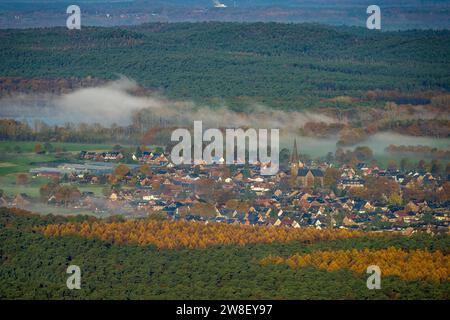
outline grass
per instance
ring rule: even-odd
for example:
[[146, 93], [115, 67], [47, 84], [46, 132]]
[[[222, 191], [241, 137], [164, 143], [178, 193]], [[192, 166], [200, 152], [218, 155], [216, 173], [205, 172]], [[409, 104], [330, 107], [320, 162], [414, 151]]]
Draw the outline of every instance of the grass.
[[[38, 154], [34, 153], [34, 146], [39, 143], [43, 146], [45, 142], [12, 141], [11, 141], [0, 141], [0, 176], [4, 176], [10, 174], [22, 172], [28, 172], [36, 163], [58, 161], [62, 160], [56, 158], [54, 153], [46, 154]], [[52, 143], [52, 145], [55, 149], [60, 148], [72, 153], [75, 153], [83, 150], [88, 151], [109, 151], [113, 149], [114, 145], [110, 144], [92, 144], [70, 143]], [[20, 149], [20, 153], [14, 152], [14, 151], [18, 146]]]
[[6, 162], [2, 162], [4, 163], [0, 163], [0, 168], [15, 166], [15, 164]]
[[51, 181], [51, 179], [46, 177], [37, 177], [29, 179], [29, 183], [26, 185], [17, 185], [16, 180], [16, 174], [10, 174], [5, 176], [0, 176], [0, 187], [8, 197], [13, 197], [20, 193], [25, 193], [32, 197], [39, 197], [39, 190], [40, 186]]
[[[97, 144], [75, 143], [64, 143], [56, 142], [50, 144], [56, 149], [63, 149], [70, 152], [75, 152], [84, 150], [87, 151], [110, 151], [115, 146], [111, 144]], [[34, 148], [36, 144], [41, 144], [43, 147], [46, 142], [34, 141], [0, 141], [0, 152], [3, 153], [9, 150], [8, 149], [12, 150], [16, 147], [20, 147], [21, 152], [28, 153], [34, 152]]]
[[76, 215], [87, 215], [99, 217], [104, 217], [109, 215], [106, 213], [100, 214], [102, 213], [95, 213], [92, 211], [85, 209], [66, 208], [62, 207], [50, 206], [43, 204], [35, 204], [26, 208], [32, 212], [36, 212], [42, 215], [46, 215], [48, 214], [68, 216], [69, 215], [73, 216]]
[[[40, 197], [39, 190], [42, 185], [51, 181], [52, 179], [48, 177], [33, 177], [29, 176], [29, 182], [25, 185], [18, 185], [16, 181], [18, 173], [28, 173], [31, 168], [39, 166], [40, 163], [59, 161], [72, 161], [76, 158], [70, 156], [66, 159], [56, 158], [55, 153], [47, 154], [38, 154], [34, 153], [34, 146], [38, 143], [44, 146], [43, 142], [0, 141], [0, 188], [6, 196], [11, 198], [16, 196], [17, 194], [24, 193], [34, 198]], [[73, 215], [88, 215], [103, 216], [106, 214], [95, 213], [91, 211], [84, 209], [65, 208], [48, 206], [44, 204], [35, 204], [28, 209], [44, 214]], [[82, 150], [91, 151], [108, 151], [113, 149], [114, 145], [104, 144], [55, 143], [51, 143], [54, 148], [64, 148], [65, 150], [74, 154]], [[103, 196], [104, 185], [76, 185], [81, 192], [93, 192], [98, 198]], [[17, 147], [20, 148], [20, 153], [14, 152]]]
[[[46, 183], [51, 182], [52, 179], [47, 177], [34, 177], [29, 179], [29, 183], [26, 185], [17, 185], [16, 180], [16, 174], [9, 174], [4, 176], [0, 176], [0, 189], [2, 189], [8, 197], [13, 197], [20, 193], [25, 193], [32, 197], [39, 197], [39, 187]], [[94, 192], [95, 196], [102, 197], [103, 193], [104, 185], [80, 185], [76, 184], [75, 186], [82, 192]]]
[[96, 195], [94, 196], [102, 197], [103, 195], [103, 189], [108, 185], [80, 185], [76, 184], [75, 186], [81, 191], [79, 192], [92, 192]]
[[[30, 177], [28, 185], [16, 185], [16, 177], [18, 173], [28, 173], [31, 168], [36, 167], [41, 163], [57, 161], [61, 161], [63, 159], [56, 158], [54, 154], [37, 154], [33, 152], [36, 143], [45, 144], [42, 142], [5, 141], [0, 141], [0, 187], [8, 197], [13, 197], [20, 193], [25, 193], [32, 197], [38, 197], [40, 186], [52, 180], [46, 177]], [[97, 151], [113, 150], [114, 145], [104, 144], [90, 144], [68, 143], [52, 143], [53, 148], [64, 148], [69, 152], [75, 153], [82, 150]], [[92, 192], [97, 196], [102, 196], [104, 186], [92, 185], [77, 186], [81, 192]], [[16, 146], [20, 148], [21, 153], [7, 152], [6, 151], [13, 150]], [[66, 161], [74, 160], [70, 158]]]
[[32, 168], [34, 163], [41, 162], [46, 162], [55, 161], [56, 159], [54, 155], [40, 155], [32, 153], [4, 153], [0, 155], [0, 163], [4, 165], [0, 165], [0, 176], [2, 176], [14, 173], [24, 172], [28, 172]]

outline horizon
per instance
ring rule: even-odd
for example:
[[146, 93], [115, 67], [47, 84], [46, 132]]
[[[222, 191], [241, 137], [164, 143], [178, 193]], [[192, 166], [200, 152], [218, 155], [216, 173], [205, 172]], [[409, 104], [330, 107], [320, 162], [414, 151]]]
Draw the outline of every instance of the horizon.
[[[150, 22], [199, 22], [208, 21], [241, 22], [319, 23], [335, 26], [365, 26], [365, 8], [372, 2], [368, 1], [349, 0], [344, 3], [326, 0], [320, 1], [267, 1], [237, 1], [237, 7], [234, 1], [222, 1], [227, 7], [217, 7], [213, 0], [194, 1], [148, 1], [144, 0], [120, 1], [94, 1], [78, 1], [81, 8], [84, 24], [92, 26], [103, 26], [107, 27], [137, 25]], [[397, 0], [398, 1], [379, 1], [378, 5], [383, 6], [383, 30], [444, 29], [450, 29], [450, 1], [431, 0], [426, 2]], [[65, 26], [65, 5], [73, 3], [69, 1], [15, 1], [1, 0], [0, 7], [0, 29], [13, 28], [24, 28]]]

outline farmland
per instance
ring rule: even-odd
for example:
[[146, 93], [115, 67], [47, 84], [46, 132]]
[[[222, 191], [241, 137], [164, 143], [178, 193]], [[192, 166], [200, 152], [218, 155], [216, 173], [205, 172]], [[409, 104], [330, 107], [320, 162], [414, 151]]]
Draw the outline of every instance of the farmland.
[[113, 145], [101, 144], [90, 144], [68, 143], [50, 143], [56, 151], [58, 149], [67, 152], [63, 157], [57, 157], [56, 153], [36, 154], [34, 151], [36, 144], [44, 145], [44, 142], [34, 141], [0, 141], [0, 176], [2, 176], [14, 173], [27, 172], [38, 163], [53, 162], [60, 162], [71, 158], [70, 154], [79, 152], [83, 150], [90, 151], [105, 151], [113, 149]]

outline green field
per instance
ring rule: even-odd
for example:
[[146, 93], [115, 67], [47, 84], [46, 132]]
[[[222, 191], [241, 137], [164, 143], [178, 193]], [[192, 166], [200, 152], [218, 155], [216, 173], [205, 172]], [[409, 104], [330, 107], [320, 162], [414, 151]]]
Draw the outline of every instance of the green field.
[[[70, 152], [75, 152], [84, 150], [87, 151], [107, 151], [112, 149], [114, 145], [110, 144], [94, 144], [72, 143], [52, 142], [51, 145], [56, 149], [64, 149]], [[34, 152], [34, 148], [36, 144], [41, 144], [43, 147], [46, 142], [34, 141], [0, 141], [0, 152], [3, 153], [9, 148], [13, 149], [15, 146], [19, 146], [22, 152], [27, 153]]]
[[[13, 197], [20, 193], [25, 193], [32, 197], [39, 197], [39, 187], [43, 184], [49, 182], [51, 178], [41, 177], [30, 177], [27, 185], [18, 185], [16, 182], [17, 173], [26, 173], [38, 163], [68, 160], [72, 161], [75, 159], [57, 159], [54, 153], [48, 154], [35, 154], [33, 150], [36, 143], [45, 144], [42, 142], [0, 141], [0, 189], [3, 190], [8, 197]], [[56, 143], [52, 143], [54, 148], [65, 148], [67, 151], [75, 153], [82, 150], [97, 151], [101, 151], [112, 150], [113, 145], [101, 144]], [[81, 192], [86, 191], [94, 192], [99, 197], [102, 193], [103, 186], [96, 186], [88, 185], [79, 187]], [[4, 152], [17, 146], [20, 147], [22, 153]]]
[[0, 163], [3, 165], [0, 165], [0, 176], [2, 176], [14, 173], [24, 172], [28, 172], [30, 168], [32, 168], [34, 163], [41, 162], [51, 162], [57, 159], [53, 155], [39, 155], [32, 153], [21, 153], [17, 154], [9, 153], [2, 153], [0, 156]]
[[44, 177], [38, 177], [30, 178], [28, 185], [18, 185], [16, 182], [16, 174], [9, 174], [4, 176], [0, 176], [0, 187], [8, 197], [13, 197], [20, 193], [25, 193], [29, 196], [34, 197], [39, 197], [39, 187], [44, 184], [50, 182], [50, 178]]
[[[54, 153], [46, 154], [38, 154], [34, 153], [34, 148], [36, 144], [40, 144], [43, 146], [46, 142], [12, 141], [0, 141], [0, 177], [9, 174], [23, 172], [28, 172], [33, 167], [35, 163], [58, 161], [65, 160], [63, 159], [58, 159]], [[54, 149], [63, 149], [69, 152], [74, 153], [84, 150], [87, 151], [108, 151], [113, 149], [114, 145], [108, 144], [91, 144], [69, 143], [51, 143]], [[20, 153], [18, 153], [13, 150], [18, 147], [20, 148]]]
[[107, 213], [102, 214], [98, 213], [94, 213], [94, 212], [86, 209], [80, 208], [68, 208], [53, 206], [42, 204], [34, 204], [25, 208], [32, 212], [37, 213], [41, 215], [49, 215], [68, 216], [85, 215], [94, 216], [100, 218], [105, 217], [110, 215]]

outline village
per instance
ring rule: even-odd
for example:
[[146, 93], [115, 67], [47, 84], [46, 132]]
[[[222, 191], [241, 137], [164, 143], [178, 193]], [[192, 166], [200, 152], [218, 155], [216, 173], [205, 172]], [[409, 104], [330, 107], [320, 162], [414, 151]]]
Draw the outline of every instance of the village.
[[[28, 208], [37, 202], [53, 208], [78, 209], [103, 217], [120, 214], [125, 219], [146, 217], [162, 219], [270, 226], [296, 228], [342, 228], [372, 231], [398, 231], [410, 233], [420, 230], [435, 233], [448, 231], [450, 218], [449, 185], [449, 175], [433, 174], [423, 169], [417, 169], [404, 171], [397, 169], [383, 169], [364, 163], [336, 165], [330, 162], [310, 160], [301, 161], [295, 143], [286, 165], [280, 167], [278, 174], [271, 176], [260, 175], [260, 164], [226, 165], [223, 159], [218, 159], [213, 165], [174, 165], [170, 160], [169, 154], [160, 150], [136, 151], [131, 156], [131, 161], [123, 161], [128, 157], [119, 151], [103, 152], [79, 152], [77, 163], [66, 163], [29, 169], [32, 177], [47, 177], [52, 181], [39, 187], [40, 197], [31, 197], [23, 192], [12, 198], [0, 197], [1, 206]], [[82, 190], [84, 186], [95, 186], [104, 187], [101, 195]]]

